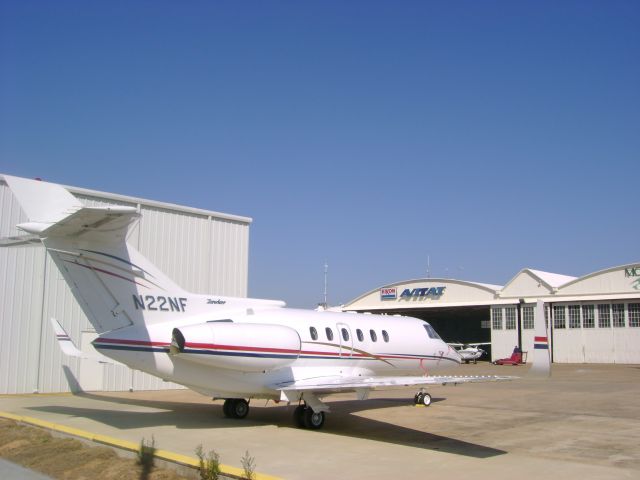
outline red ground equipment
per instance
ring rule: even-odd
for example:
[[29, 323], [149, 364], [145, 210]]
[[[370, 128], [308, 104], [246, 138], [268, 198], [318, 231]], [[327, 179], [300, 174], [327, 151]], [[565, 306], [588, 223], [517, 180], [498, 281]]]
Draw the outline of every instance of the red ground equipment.
[[511, 357], [507, 358], [499, 359], [493, 362], [494, 364], [499, 365], [511, 365], [515, 366], [526, 363], [527, 356], [527, 352], [523, 352], [515, 349], [511, 356]]

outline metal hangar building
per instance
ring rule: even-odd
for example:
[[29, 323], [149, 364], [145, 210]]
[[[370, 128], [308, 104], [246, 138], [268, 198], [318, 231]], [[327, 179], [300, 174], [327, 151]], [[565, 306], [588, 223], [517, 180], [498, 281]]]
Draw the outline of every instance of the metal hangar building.
[[580, 277], [575, 277], [524, 268], [503, 286], [440, 278], [426, 278], [395, 283], [371, 290], [341, 307], [345, 311], [366, 313], [399, 314], [421, 318], [431, 323], [445, 341], [462, 343], [491, 342], [491, 360], [508, 357], [516, 345], [524, 351], [533, 351], [533, 318], [535, 303], [539, 298], [544, 301], [552, 361], [559, 363], [609, 363], [640, 364], [640, 263], [633, 263], [599, 271]]
[[[97, 355], [90, 342], [97, 336], [42, 244], [0, 248], [0, 394], [43, 392], [149, 390], [181, 387], [124, 366], [66, 357], [62, 355], [50, 322], [52, 317], [60, 322], [79, 349]], [[247, 296], [249, 234], [250, 218], [73, 187], [65, 187], [85, 204], [91, 206], [123, 205], [136, 207], [142, 215], [129, 232], [128, 241], [184, 289], [196, 293], [243, 297]], [[22, 234], [14, 225], [28, 221], [0, 173], [0, 238]]]

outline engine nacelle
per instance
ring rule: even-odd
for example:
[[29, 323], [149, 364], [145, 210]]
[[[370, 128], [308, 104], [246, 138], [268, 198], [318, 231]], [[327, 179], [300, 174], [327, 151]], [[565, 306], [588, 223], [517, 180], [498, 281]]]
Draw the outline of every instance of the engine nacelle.
[[278, 325], [223, 322], [210, 322], [173, 329], [169, 355], [181, 359], [210, 366], [245, 372], [259, 372], [277, 369], [291, 364], [298, 358], [301, 348], [301, 341], [297, 331], [289, 327]]

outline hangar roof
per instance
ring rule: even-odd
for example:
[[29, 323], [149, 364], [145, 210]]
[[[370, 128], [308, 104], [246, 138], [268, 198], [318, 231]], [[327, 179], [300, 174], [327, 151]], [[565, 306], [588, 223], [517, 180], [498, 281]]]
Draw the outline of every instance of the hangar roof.
[[576, 279], [577, 277], [542, 271], [530, 269], [526, 269], [541, 279], [554, 288], [558, 288], [563, 285], [567, 283]]

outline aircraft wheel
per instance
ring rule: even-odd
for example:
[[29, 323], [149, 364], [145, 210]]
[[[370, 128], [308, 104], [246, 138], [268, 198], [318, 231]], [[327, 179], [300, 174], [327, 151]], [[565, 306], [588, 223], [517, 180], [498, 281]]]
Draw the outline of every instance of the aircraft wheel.
[[298, 405], [295, 409], [293, 415], [294, 421], [297, 427], [302, 428], [306, 428], [305, 421], [304, 422], [305, 406], [303, 405]]
[[233, 399], [233, 403], [231, 405], [230, 409], [233, 418], [239, 419], [243, 419], [248, 415], [249, 411], [249, 406], [248, 402], [244, 399]]
[[233, 402], [234, 404], [234, 399], [225, 399], [223, 406], [223, 413], [225, 417], [229, 418], [233, 418], [232, 407]]
[[423, 394], [422, 392], [418, 392], [414, 397], [414, 404], [417, 405], [422, 404], [423, 400]]
[[310, 408], [308, 407], [304, 409], [304, 424], [306, 428], [314, 430], [320, 429], [323, 426], [325, 418], [324, 412], [315, 412]]
[[432, 398], [430, 394], [426, 393], [425, 392], [422, 396], [422, 399], [421, 403], [425, 406], [430, 406], [432, 402]]

